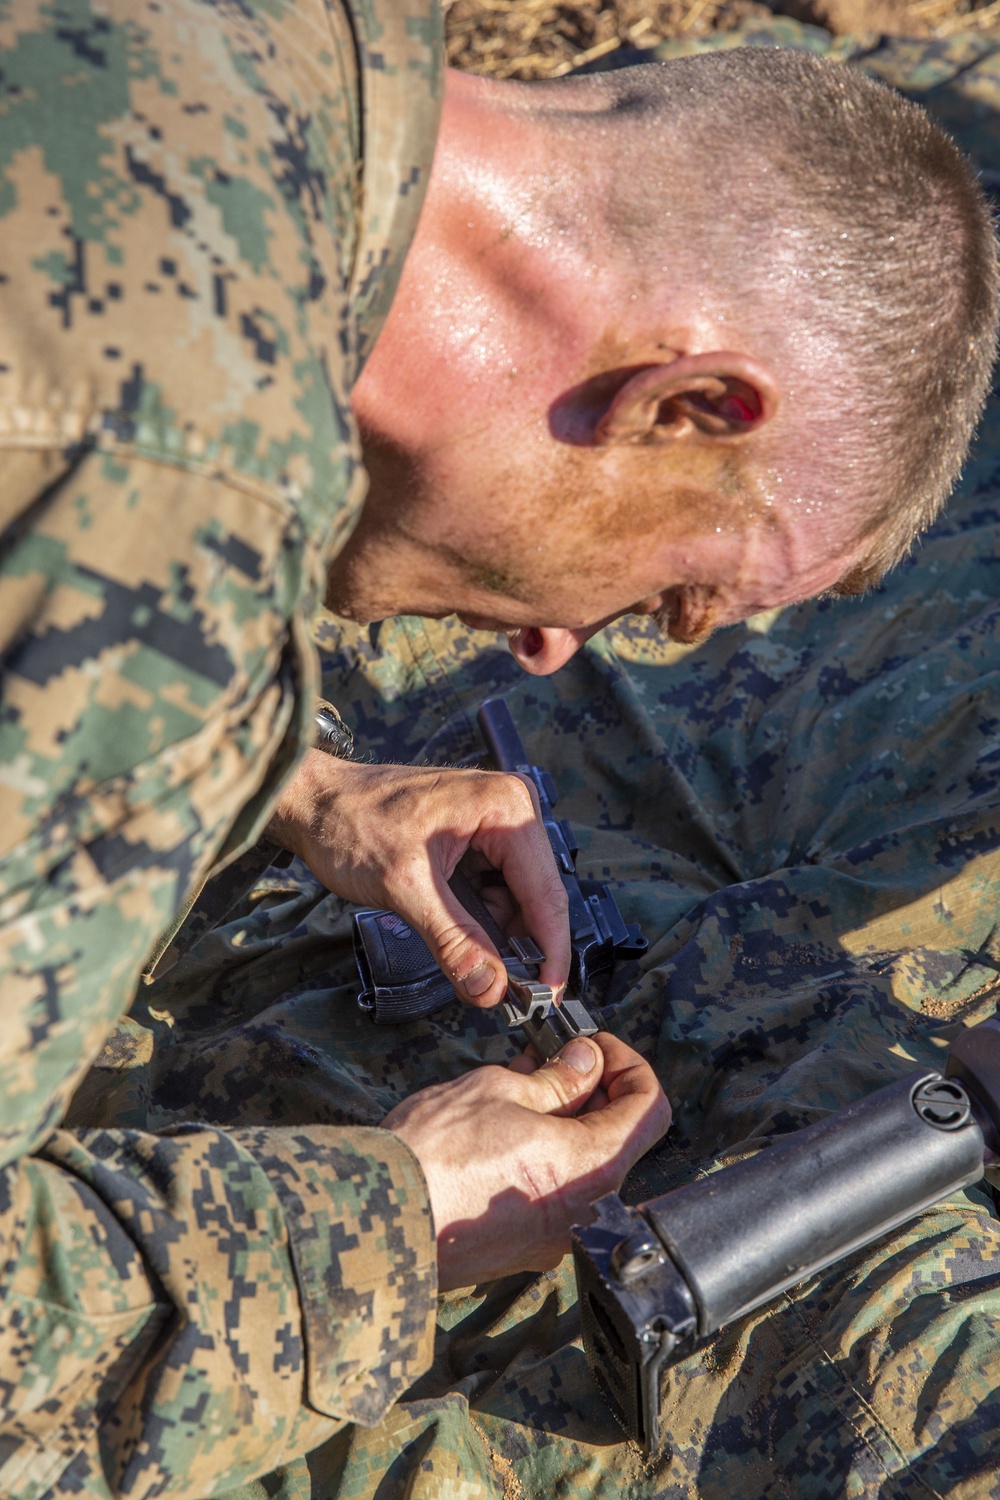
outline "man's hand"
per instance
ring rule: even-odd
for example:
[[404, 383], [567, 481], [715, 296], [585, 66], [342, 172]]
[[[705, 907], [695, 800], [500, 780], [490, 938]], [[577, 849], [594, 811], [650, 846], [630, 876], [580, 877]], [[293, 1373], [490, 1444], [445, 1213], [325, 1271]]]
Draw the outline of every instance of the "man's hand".
[[423, 1090], [394, 1108], [382, 1123], [405, 1139], [419, 1160], [427, 1182], [436, 1230], [440, 1289], [447, 1290], [523, 1270], [554, 1267], [569, 1248], [570, 1226], [591, 1220], [590, 1204], [605, 1193], [617, 1190], [629, 1167], [665, 1133], [672, 1117], [669, 1104], [650, 1066], [632, 1049], [606, 1032], [595, 1037], [571, 1041], [558, 1056], [538, 1068], [526, 1057], [508, 1069], [487, 1065], [453, 1082]]
[[483, 1007], [498, 1004], [506, 990], [506, 974], [496, 950], [447, 885], [459, 861], [500, 871], [519, 906], [521, 922], [547, 956], [539, 977], [557, 989], [566, 984], [570, 955], [566, 896], [527, 781], [516, 775], [472, 770], [367, 765], [341, 761], [313, 749], [281, 797], [267, 830], [268, 838], [301, 856], [315, 875], [337, 895], [360, 904], [394, 909], [420, 934], [463, 998]]

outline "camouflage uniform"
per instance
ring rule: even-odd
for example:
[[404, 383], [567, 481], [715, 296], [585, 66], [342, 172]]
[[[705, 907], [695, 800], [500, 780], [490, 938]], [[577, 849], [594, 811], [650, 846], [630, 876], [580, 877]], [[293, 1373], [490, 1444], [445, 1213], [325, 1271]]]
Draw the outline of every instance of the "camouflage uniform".
[[[374, 1184], [363, 1207], [357, 1199], [384, 1141], [364, 1135], [408, 1091], [515, 1052], [493, 1017], [456, 1004], [425, 1023], [377, 1032], [356, 1008], [347, 911], [298, 865], [260, 879], [238, 916], [206, 937], [140, 997], [74, 1093], [65, 1123], [14, 1179], [24, 1209], [3, 1209], [12, 1345], [0, 1364], [3, 1400], [21, 1405], [0, 1436], [3, 1493], [230, 1493], [249, 1500], [671, 1496], [709, 1500], [833, 1500], [842, 1496], [983, 1497], [998, 1492], [996, 1325], [1000, 1309], [1000, 1228], [984, 1191], [965, 1192], [751, 1317], [676, 1368], [666, 1414], [669, 1446], [649, 1467], [623, 1443], [583, 1365], [571, 1269], [510, 1279], [441, 1300], [433, 1358], [408, 1328], [413, 1357], [381, 1369], [378, 1400], [349, 1403], [355, 1328], [386, 1279], [388, 1251], [411, 1234], [411, 1205]], [[616, 972], [602, 1017], [654, 1061], [676, 1106], [676, 1127], [627, 1185], [633, 1199], [661, 1192], [939, 1056], [953, 1029], [993, 1010], [1000, 971], [998, 757], [1000, 411], [993, 412], [961, 496], [916, 558], [866, 601], [812, 604], [726, 632], [696, 649], [666, 645], [645, 621], [605, 632], [553, 680], [522, 679], [502, 642], [443, 623], [400, 620], [369, 634], [319, 620], [325, 689], [374, 756], [447, 762], [478, 752], [473, 710], [486, 693], [507, 692], [532, 753], [553, 769], [582, 844], [581, 869], [614, 881], [625, 914], [642, 922], [654, 945], [645, 962]], [[988, 167], [1000, 167], [1000, 48], [982, 36], [935, 44], [837, 43], [838, 49], [926, 100]], [[342, 1427], [296, 1404], [303, 1380], [296, 1295], [286, 1263], [289, 1234], [304, 1286], [308, 1400], [358, 1421]], [[364, 1240], [374, 1275], [347, 1246], [349, 1280], [317, 1262], [345, 1219]], [[750, 38], [825, 49], [824, 34], [783, 22]], [[75, 1032], [64, 1076], [77, 1078], [90, 1040]], [[156, 891], [153, 837], [135, 829], [150, 851], [140, 892]], [[111, 1017], [118, 1001], [102, 991], [87, 1016]], [[53, 1000], [28, 1013], [42, 1039]], [[420, 1249], [399, 1273], [420, 1280]], [[415, 1382], [379, 1422], [386, 1397]]]
[[[372, 633], [319, 623], [325, 687], [372, 756], [448, 763], [479, 753], [474, 709], [487, 693], [506, 693], [532, 754], [553, 770], [581, 844], [581, 871], [614, 882], [621, 907], [653, 940], [648, 958], [615, 972], [602, 1019], [654, 1062], [675, 1105], [675, 1127], [626, 1184], [634, 1200], [666, 1190], [940, 1057], [955, 1029], [992, 1013], [1000, 990], [1000, 605], [1000, 405], [994, 404], [959, 497], [914, 558], [864, 601], [822, 601], [751, 621], [692, 649], [666, 644], [647, 620], [607, 630], [553, 679], [523, 678], [499, 638], [470, 635], [454, 622], [395, 621]], [[246, 1500], [531, 1500], [548, 1495], [593, 1500], [818, 1500], [1000, 1496], [1000, 1228], [990, 1194], [980, 1186], [951, 1199], [744, 1320], [675, 1368], [665, 1414], [667, 1448], [649, 1465], [625, 1443], [588, 1376], [581, 1350], [572, 1268], [515, 1277], [441, 1299], [433, 1363], [375, 1428], [354, 1424], [238, 1494]], [[240, 1130], [278, 1124], [372, 1124], [409, 1091], [516, 1052], [494, 1017], [457, 1004], [411, 1027], [376, 1030], [357, 1008], [347, 909], [297, 865], [260, 880], [239, 917], [206, 938], [143, 997], [72, 1103], [71, 1120], [166, 1129], [197, 1120]], [[1000, 44], [983, 36], [947, 43], [838, 42], [836, 47], [924, 99], [988, 168], [1000, 168]], [[784, 42], [823, 48], [824, 34], [781, 22], [773, 32]]]
[[[169, 0], [27, 0], [0, 7], [0, 445], [2, 449], [0, 788], [3, 1019], [0, 1037], [0, 1494], [208, 1494], [317, 1444], [349, 1417], [371, 1422], [428, 1361], [436, 1273], [425, 1187], [417, 1163], [394, 1135], [357, 1129], [182, 1129], [153, 1138], [138, 1109], [108, 1129], [57, 1129], [72, 1094], [134, 992], [141, 968], [208, 871], [252, 842], [307, 730], [318, 678], [305, 626], [329, 556], [349, 529], [364, 488], [348, 394], [387, 310], [426, 186], [441, 97], [441, 34], [433, 0]], [[111, 1048], [121, 1059], [141, 1057], [145, 1035], [127, 1027]]]

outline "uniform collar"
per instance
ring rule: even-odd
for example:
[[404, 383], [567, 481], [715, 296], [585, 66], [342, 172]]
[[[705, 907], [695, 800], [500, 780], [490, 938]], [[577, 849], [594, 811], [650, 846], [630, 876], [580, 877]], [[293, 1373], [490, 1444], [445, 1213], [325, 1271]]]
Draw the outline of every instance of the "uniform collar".
[[443, 23], [437, 0], [350, 0], [346, 8], [351, 18], [357, 51], [361, 102], [361, 176], [359, 188], [358, 240], [352, 268], [349, 295], [356, 332], [359, 375], [389, 312], [426, 192], [440, 118], [444, 81]]

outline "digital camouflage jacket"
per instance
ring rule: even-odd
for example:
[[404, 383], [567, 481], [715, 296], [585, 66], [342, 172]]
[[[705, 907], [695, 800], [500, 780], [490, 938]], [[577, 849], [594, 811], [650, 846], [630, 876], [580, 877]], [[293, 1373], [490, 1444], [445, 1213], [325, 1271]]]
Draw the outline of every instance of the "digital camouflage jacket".
[[436, 1279], [426, 1189], [411, 1153], [385, 1131], [332, 1129], [59, 1130], [67, 1103], [118, 1016], [130, 1007], [142, 967], [210, 869], [252, 843], [310, 722], [318, 675], [305, 627], [328, 560], [358, 512], [364, 484], [348, 394], [388, 308], [428, 180], [442, 87], [440, 24], [433, 0], [106, 0], [24, 0], [0, 7], [0, 634], [4, 658], [0, 721], [0, 1495], [205, 1493], [308, 1447], [347, 1418], [374, 1421], [427, 1359]]

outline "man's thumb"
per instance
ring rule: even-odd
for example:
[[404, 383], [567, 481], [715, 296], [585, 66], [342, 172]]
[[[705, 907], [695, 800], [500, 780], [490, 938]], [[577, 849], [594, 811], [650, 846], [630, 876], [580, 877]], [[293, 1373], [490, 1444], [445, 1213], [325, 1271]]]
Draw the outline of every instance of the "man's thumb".
[[423, 919], [417, 925], [435, 960], [463, 998], [479, 1006], [491, 1006], [500, 1002], [506, 991], [506, 971], [489, 937], [451, 889], [447, 886], [433, 889], [433, 905], [422, 913]]
[[579, 1036], [567, 1043], [560, 1052], [531, 1074], [523, 1075], [525, 1087], [520, 1102], [540, 1113], [557, 1114], [573, 1114], [584, 1104], [601, 1082], [604, 1065], [603, 1053], [594, 1041]]

